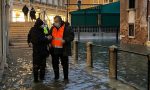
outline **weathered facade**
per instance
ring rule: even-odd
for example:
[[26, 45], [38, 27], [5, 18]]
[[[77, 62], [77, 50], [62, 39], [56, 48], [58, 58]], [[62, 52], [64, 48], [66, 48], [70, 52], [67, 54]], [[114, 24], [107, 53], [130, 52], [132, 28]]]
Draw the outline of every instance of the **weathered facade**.
[[149, 35], [148, 34], [148, 22], [147, 15], [148, 17], [147, 10], [148, 6], [147, 8], [148, 5], [147, 0], [120, 0], [120, 33], [121, 43], [134, 44], [146, 45], [149, 40], [148, 39]]

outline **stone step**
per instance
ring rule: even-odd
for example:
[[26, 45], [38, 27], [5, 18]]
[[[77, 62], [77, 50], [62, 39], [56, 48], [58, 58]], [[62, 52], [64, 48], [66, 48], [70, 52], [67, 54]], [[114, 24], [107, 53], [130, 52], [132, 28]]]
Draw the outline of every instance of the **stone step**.
[[27, 36], [29, 32], [29, 31], [31, 28], [32, 26], [33, 28], [34, 22], [14, 22], [16, 23], [12, 23], [10, 24], [10, 28], [9, 35], [10, 41], [12, 45], [11, 47], [17, 48], [18, 46], [18, 48], [23, 47], [29, 48], [28, 47], [27, 40]]
[[28, 37], [26, 36], [9, 36], [10, 38], [14, 39], [23, 38], [21, 39], [26, 39]]
[[23, 30], [17, 29], [19, 30], [11, 30], [10, 33], [28, 33], [30, 31], [27, 29]]
[[21, 43], [15, 42], [14, 42], [10, 44], [12, 45], [10, 46], [28, 46], [28, 44], [24, 42], [19, 42]]
[[27, 34], [12, 34], [8, 36], [12, 37], [27, 37], [29, 35]]
[[17, 26], [22, 27], [27, 27], [35, 25], [34, 24], [34, 22], [12, 22], [14, 23], [10, 23], [10, 27], [19, 27]]
[[27, 41], [27, 38], [20, 38], [14, 39], [10, 38], [10, 40], [15, 42], [18, 41], [16, 42], [21, 41]]
[[33, 49], [31, 48], [27, 45], [22, 45], [18, 46], [8, 46], [11, 48], [22, 48]]

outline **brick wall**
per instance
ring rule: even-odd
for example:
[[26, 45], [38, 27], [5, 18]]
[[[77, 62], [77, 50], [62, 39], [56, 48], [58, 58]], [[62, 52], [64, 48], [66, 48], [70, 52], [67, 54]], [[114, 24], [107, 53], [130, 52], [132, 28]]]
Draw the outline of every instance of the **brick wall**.
[[146, 8], [147, 4], [147, 0], [135, 0], [137, 1], [135, 7], [136, 7], [135, 12], [136, 12], [135, 15], [135, 37], [133, 38], [129, 38], [128, 33], [128, 9], [127, 11], [128, 7], [128, 1], [126, 0], [120, 0], [121, 7], [120, 8], [121, 13], [120, 14], [121, 18], [120, 16], [120, 32], [122, 33], [120, 33], [122, 37], [121, 42], [122, 43], [135, 44], [139, 44], [143, 45], [147, 42], [148, 36], [147, 22], [146, 17], [147, 19], [147, 6]]

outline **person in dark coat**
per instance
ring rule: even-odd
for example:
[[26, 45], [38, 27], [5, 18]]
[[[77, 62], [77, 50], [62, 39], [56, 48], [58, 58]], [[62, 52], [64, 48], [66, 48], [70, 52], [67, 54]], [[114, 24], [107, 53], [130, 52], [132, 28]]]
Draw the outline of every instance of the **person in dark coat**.
[[32, 6], [32, 8], [30, 12], [30, 16], [32, 21], [35, 20], [36, 20], [36, 12], [34, 8]]
[[[55, 23], [53, 25], [50, 30], [50, 35], [52, 36], [52, 40], [50, 49], [50, 53], [52, 57], [52, 64], [55, 76], [55, 78], [53, 79], [58, 80], [59, 78], [59, 62], [61, 61], [61, 64], [63, 68], [64, 77], [65, 78], [63, 79], [68, 81], [68, 73], [69, 61], [68, 56], [71, 56], [71, 43], [74, 39], [74, 33], [72, 29], [67, 25], [65, 25], [65, 22], [63, 22], [61, 17], [59, 16], [55, 16], [54, 19]], [[55, 38], [53, 34], [54, 30], [58, 30], [56, 31], [60, 32], [58, 31], [62, 29], [64, 29], [62, 40], [60, 38], [60, 41], [58, 41], [63, 43], [62, 47], [56, 47], [53, 45], [54, 43], [53, 41]], [[58, 38], [57, 40], [59, 40]], [[57, 34], [58, 36], [58, 33]], [[60, 58], [60, 61], [59, 60]]]
[[28, 37], [28, 43], [30, 47], [32, 42], [33, 52], [33, 68], [34, 82], [38, 82], [39, 80], [40, 77], [40, 80], [44, 80], [45, 72], [46, 63], [46, 59], [49, 55], [48, 47], [47, 46], [49, 45], [51, 37], [49, 36], [45, 36], [43, 28], [41, 26], [44, 24], [42, 20], [38, 18], [35, 23], [34, 28], [33, 26], [29, 32]]

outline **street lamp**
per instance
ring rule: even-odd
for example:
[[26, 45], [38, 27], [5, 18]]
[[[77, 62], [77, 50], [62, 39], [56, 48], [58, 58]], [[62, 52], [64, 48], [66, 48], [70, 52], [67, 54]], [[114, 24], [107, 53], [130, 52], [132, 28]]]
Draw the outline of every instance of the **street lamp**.
[[79, 11], [81, 8], [81, 0], [78, 0], [77, 4], [78, 8]]
[[67, 0], [67, 18], [66, 22], [68, 22], [69, 16], [68, 17], [69, 12], [68, 8], [69, 10], [69, 0]]
[[[81, 0], [78, 0], [77, 2], [78, 10], [82, 9], [81, 8]], [[78, 41], [80, 41], [80, 26], [78, 26]]]

